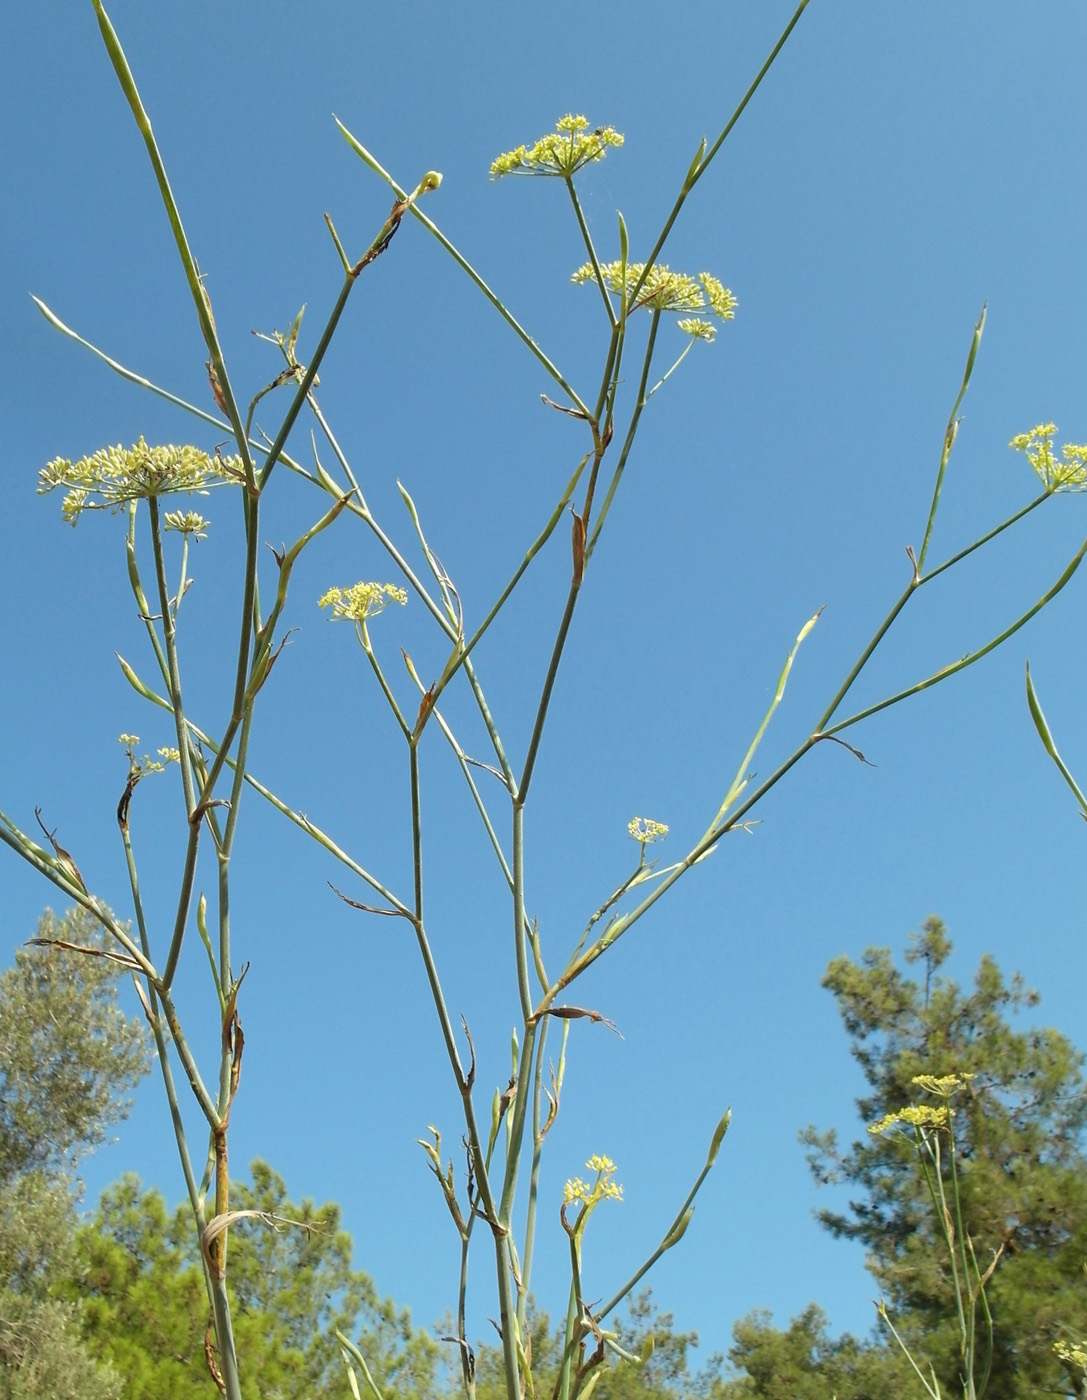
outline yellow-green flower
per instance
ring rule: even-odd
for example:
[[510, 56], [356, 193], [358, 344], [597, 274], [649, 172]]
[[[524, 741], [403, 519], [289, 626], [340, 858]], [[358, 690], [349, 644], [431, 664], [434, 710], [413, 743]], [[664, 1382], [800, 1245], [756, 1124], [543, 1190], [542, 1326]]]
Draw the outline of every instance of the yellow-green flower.
[[643, 845], [663, 839], [668, 835], [669, 829], [668, 825], [653, 820], [635, 816], [628, 824], [628, 832], [631, 838], [639, 842]]
[[195, 511], [181, 512], [164, 512], [163, 519], [165, 530], [174, 531], [190, 537], [198, 541], [205, 538], [210, 522]]
[[1087, 489], [1087, 446], [1064, 443], [1059, 460], [1054, 450], [1053, 439], [1058, 430], [1054, 423], [1038, 424], [1030, 432], [1017, 435], [1009, 442], [1010, 447], [1024, 453], [1048, 493], [1080, 491]]
[[976, 1076], [972, 1073], [954, 1073], [943, 1076], [923, 1075], [914, 1076], [911, 1080], [912, 1083], [931, 1093], [944, 1098], [948, 1098], [960, 1088], [964, 1087]]
[[927, 1130], [948, 1128], [952, 1111], [945, 1105], [938, 1107], [927, 1105], [910, 1105], [886, 1115], [877, 1122], [869, 1126], [868, 1132], [875, 1136], [885, 1134], [897, 1126], [908, 1125], [923, 1131]]
[[605, 157], [608, 148], [622, 146], [624, 137], [611, 127], [598, 127], [590, 131], [587, 118], [582, 115], [567, 114], [557, 124], [555, 131], [542, 137], [530, 147], [522, 145], [497, 157], [490, 167], [491, 180], [511, 174], [558, 177], [568, 179], [584, 166]]
[[677, 326], [680, 330], [692, 337], [692, 339], [700, 339], [710, 343], [714, 342], [716, 335], [716, 327], [710, 322], [696, 318], [686, 318], [678, 321]]
[[595, 1173], [595, 1180], [589, 1185], [579, 1176], [568, 1180], [565, 1184], [563, 1194], [563, 1206], [579, 1201], [590, 1211], [603, 1199], [623, 1200], [623, 1188], [613, 1180], [616, 1169], [615, 1163], [605, 1156], [594, 1154], [586, 1164], [587, 1169]]
[[[136, 748], [140, 741], [137, 735], [122, 733], [117, 740], [124, 746], [129, 763], [130, 775], [137, 779], [148, 774], [164, 771], [165, 764], [144, 754], [142, 761], [136, 756]], [[175, 753], [179, 762], [180, 756], [177, 750], [160, 749], [159, 754], [168, 762]]]
[[[737, 302], [731, 291], [709, 273], [703, 272], [697, 278], [673, 271], [665, 264], [654, 264], [646, 275], [636, 302], [629, 306], [630, 312], [644, 307], [659, 312], [686, 312], [707, 309], [720, 319], [733, 319]], [[600, 271], [606, 286], [617, 295], [624, 291], [623, 265], [620, 260], [601, 265]], [[627, 263], [625, 270], [625, 295], [632, 296], [646, 266], [641, 263]], [[571, 280], [576, 284], [597, 280], [595, 270], [590, 262], [575, 271]], [[681, 327], [691, 333], [690, 326], [710, 324], [690, 321]]]
[[84, 509], [108, 509], [114, 512], [128, 501], [181, 492], [198, 492], [205, 495], [211, 487], [237, 483], [245, 478], [240, 457], [214, 457], [191, 445], [149, 447], [142, 437], [131, 448], [107, 447], [74, 462], [61, 458], [53, 459], [39, 474], [38, 494], [46, 494], [59, 487], [68, 488], [62, 504], [62, 518], [74, 526]]
[[332, 607], [332, 620], [345, 619], [361, 624], [380, 613], [389, 603], [394, 602], [404, 605], [407, 601], [406, 591], [391, 584], [379, 584], [375, 582], [360, 582], [347, 588], [331, 587], [319, 601], [319, 607]]
[[1072, 1344], [1061, 1339], [1054, 1343], [1053, 1349], [1059, 1359], [1070, 1365], [1079, 1367], [1087, 1378], [1087, 1340]]

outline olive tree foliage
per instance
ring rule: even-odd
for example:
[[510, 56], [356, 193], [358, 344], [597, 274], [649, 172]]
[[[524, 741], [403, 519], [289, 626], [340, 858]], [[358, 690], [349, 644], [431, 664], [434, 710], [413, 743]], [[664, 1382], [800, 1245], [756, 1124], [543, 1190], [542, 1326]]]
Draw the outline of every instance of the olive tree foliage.
[[[0, 1397], [48, 1396], [53, 1400], [104, 1400], [117, 1394], [117, 1378], [110, 1368], [98, 1365], [82, 1343], [82, 1305], [55, 1295], [75, 1266], [75, 1201], [73, 1175], [81, 1155], [104, 1141], [111, 1124], [127, 1114], [130, 1091], [148, 1069], [148, 1036], [141, 1018], [128, 1018], [117, 1001], [117, 968], [107, 956], [98, 920], [78, 908], [61, 919], [46, 911], [37, 930], [37, 945], [17, 950], [14, 966], [0, 974]], [[80, 956], [59, 956], [59, 944], [83, 951]]]
[[[586, 260], [572, 274], [598, 315], [594, 369], [575, 385], [430, 216], [442, 178], [435, 170], [403, 186], [342, 122], [342, 139], [395, 199], [360, 254], [325, 215], [344, 281], [316, 339], [302, 338], [302, 313], [269, 337], [276, 368], [268, 383], [243, 385], [232, 370], [138, 82], [102, 0], [92, 0], [106, 51], [146, 151], [206, 350], [207, 405], [192, 404], [121, 364], [37, 303], [48, 320], [128, 380], [164, 397], [199, 423], [204, 443], [97, 448], [75, 462], [58, 457], [40, 471], [39, 491], [63, 490], [62, 518], [73, 525], [92, 510], [122, 515], [127, 576], [146, 643], [142, 661], [120, 663], [135, 692], [170, 717], [176, 742], [151, 759], [127, 735], [128, 781], [116, 811], [134, 927], [120, 923], [58, 842], [0, 812], [0, 840], [104, 925], [114, 941], [114, 956], [134, 973], [155, 1040], [214, 1329], [207, 1367], [229, 1400], [241, 1400], [244, 1380], [228, 1265], [228, 1232], [239, 1223], [228, 1163], [231, 1114], [242, 1076], [245, 950], [235, 946], [233, 869], [240, 823], [254, 792], [327, 853], [361, 915], [395, 922], [417, 949], [460, 1120], [445, 1142], [463, 1140], [466, 1156], [455, 1168], [436, 1127], [422, 1140], [460, 1257], [451, 1335], [467, 1400], [476, 1395], [476, 1364], [468, 1327], [469, 1256], [490, 1253], [507, 1400], [534, 1395], [535, 1340], [529, 1318], [542, 1159], [563, 1091], [567, 1034], [605, 1019], [582, 990], [586, 973], [732, 833], [756, 819], [760, 803], [815, 747], [829, 743], [858, 759], [853, 730], [870, 716], [958, 675], [1020, 629], [1068, 583], [1087, 553], [1086, 539], [1042, 596], [966, 655], [877, 702], [852, 710], [854, 685], [915, 594], [1058, 495], [1087, 486], [1087, 447], [1054, 448], [1052, 424], [1014, 439], [1039, 481], [1032, 498], [941, 558], [933, 532], [985, 321], [977, 321], [942, 440], [933, 443], [934, 489], [897, 597], [838, 685], [817, 702], [807, 736], [756, 781], [752, 766], [818, 613], [799, 626], [766, 712], [682, 853], [664, 865], [655, 858], [665, 824], [635, 816], [627, 827], [637, 849], [625, 874], [608, 873], [575, 928], [543, 928], [532, 904], [538, 775], [545, 764], [568, 763], [565, 787], [576, 802], [584, 764], [544, 744], [552, 701], [581, 599], [595, 577], [597, 548], [635, 453], [641, 419], [667, 402], [666, 386], [692, 348], [709, 346], [733, 317], [737, 300], [715, 273], [675, 271], [662, 259], [670, 233], [809, 5], [803, 0], [715, 138], [695, 141], [657, 235], [634, 248], [622, 214], [593, 238], [577, 191], [580, 172], [622, 148], [622, 133], [570, 112], [542, 137], [496, 155], [491, 178], [543, 177], [568, 205]], [[551, 477], [553, 507], [528, 538], [511, 543], [509, 581], [489, 606], [464, 599], [440, 560], [443, 547], [403, 486], [404, 530], [378, 519], [316, 392], [348, 300], [380, 257], [412, 257], [402, 225], [435, 239], [515, 337], [579, 440]], [[358, 529], [380, 546], [395, 581], [334, 582], [320, 601], [358, 644], [357, 664], [387, 708], [387, 731], [402, 751], [404, 791], [365, 792], [365, 811], [405, 813], [402, 834], [411, 874], [398, 878], [291, 806], [248, 767], [254, 715], [284, 646], [296, 561], [331, 529]], [[507, 917], [494, 960], [508, 975], [481, 991], [489, 1008], [514, 1007], [513, 1064], [478, 1064], [469, 1026], [450, 1011], [427, 899], [431, 844], [450, 836], [426, 805], [431, 767], [445, 763], [465, 781]], [[560, 1210], [570, 1270], [555, 1391], [558, 1400], [587, 1396], [615, 1365], [646, 1365], [607, 1323], [657, 1260], [682, 1240], [730, 1122], [717, 1104], [705, 1123], [706, 1157], [691, 1166], [692, 1186], [637, 1267], [594, 1300], [582, 1291], [582, 1255], [594, 1210], [622, 1194], [610, 1158], [594, 1154], [585, 1179], [568, 1180]], [[237, 626], [232, 676], [212, 716], [192, 713], [201, 638], [190, 631], [188, 552], [209, 524], [197, 510], [168, 509], [171, 496], [214, 489], [234, 507], [244, 529], [234, 599], [217, 599], [217, 613]], [[133, 796], [145, 776], [176, 763], [180, 846], [175, 899], [164, 915], [144, 904]], [[570, 572], [547, 636], [525, 640], [533, 658], [483, 658], [482, 641], [542, 552], [560, 548]], [[294, 543], [264, 555], [261, 512], [288, 470], [311, 485], [316, 506], [298, 525]], [[177, 975], [182, 958], [210, 963], [207, 1003], [221, 1028], [209, 1057], [199, 1054]], [[522, 712], [500, 722], [489, 700], [485, 668], [503, 663], [539, 680]], [[426, 660], [398, 654], [380, 635], [409, 597], [430, 619]], [[348, 1385], [381, 1391], [363, 1351], [344, 1334]], [[468, 751], [452, 727], [455, 695], [469, 706], [486, 756]], [[508, 438], [488, 420], [486, 437], [506, 453]], [[322, 957], [312, 956], [298, 975], [324, 976]], [[287, 404], [265, 432], [254, 418]], [[308, 444], [291, 435], [302, 420], [313, 430]], [[534, 277], [546, 277], [547, 259], [534, 253]], [[554, 265], [555, 285], [572, 275]]]
[[[129, 1092], [148, 1070], [148, 1036], [142, 1017], [128, 1017], [117, 1001], [117, 967], [107, 955], [99, 922], [89, 911], [76, 908], [60, 919], [48, 910], [40, 921], [33, 946], [17, 950], [14, 966], [0, 975], [0, 1182], [7, 1184], [35, 1169], [56, 1172], [70, 1171], [80, 1155], [104, 1142], [111, 1124], [128, 1115]], [[80, 956], [63, 956], [67, 945], [87, 951]]]

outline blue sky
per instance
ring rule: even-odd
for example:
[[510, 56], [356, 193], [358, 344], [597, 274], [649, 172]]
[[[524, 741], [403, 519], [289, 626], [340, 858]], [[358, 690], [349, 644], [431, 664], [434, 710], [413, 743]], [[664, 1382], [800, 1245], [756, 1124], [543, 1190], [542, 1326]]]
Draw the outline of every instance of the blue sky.
[[[905, 545], [920, 543], [945, 426], [981, 303], [989, 315], [932, 549], [944, 558], [1030, 500], [1036, 482], [1007, 440], [1043, 420], [1087, 442], [1082, 338], [1083, 12], [1069, 5], [812, 3], [781, 58], [685, 209], [664, 255], [673, 268], [714, 272], [739, 297], [738, 315], [654, 397], [580, 604], [554, 702], [529, 815], [528, 898], [555, 959], [632, 861], [625, 823], [637, 813], [672, 825], [665, 857], [681, 857], [718, 807], [802, 622], [826, 604], [755, 766], [765, 775], [802, 740], [909, 576]], [[751, 835], [735, 834], [592, 971], [581, 994], [621, 1028], [575, 1027], [562, 1113], [549, 1145], [536, 1293], [554, 1314], [565, 1299], [561, 1185], [595, 1151], [615, 1158], [627, 1199], [595, 1218], [587, 1251], [589, 1292], [604, 1295], [661, 1237], [728, 1103], [734, 1125], [686, 1238], [654, 1274], [657, 1299], [715, 1350], [752, 1306], [785, 1318], [816, 1298], [838, 1328], [869, 1329], [871, 1288], [859, 1253], [822, 1235], [796, 1130], [809, 1122], [852, 1132], [859, 1081], [820, 975], [831, 957], [903, 942], [930, 912], [948, 921], [960, 980], [987, 951], [1042, 992], [1041, 1019], [1083, 1041], [1082, 824], [1031, 728], [1022, 687], [1026, 657], [1066, 757], [1085, 774], [1083, 578], [1077, 577], [1045, 613], [982, 664], [851, 732], [874, 768], [823, 744], [772, 792]], [[703, 134], [715, 137], [789, 17], [791, 4], [530, 6], [332, 3], [151, 6], [116, 0], [110, 10], [142, 87], [237, 381], [247, 398], [280, 367], [249, 330], [283, 328], [305, 302], [304, 360], [340, 285], [323, 212], [360, 252], [386, 217], [391, 196], [335, 131], [334, 113], [410, 188], [431, 167], [445, 176], [426, 207], [576, 385], [593, 383], [605, 341], [598, 297], [568, 280], [584, 253], [560, 187], [545, 181], [487, 181], [489, 161], [575, 110], [627, 137], [579, 186], [601, 255], [617, 257], [616, 208], [644, 257]], [[96, 515], [72, 532], [33, 487], [45, 461], [137, 438], [215, 446], [214, 432], [120, 379], [44, 322], [28, 293], [126, 365], [209, 409], [205, 353], [145, 156], [101, 46], [90, 5], [63, 2], [8, 15], [1, 61], [4, 470], [0, 476], [0, 805], [26, 829], [38, 804], [101, 897], [128, 913], [114, 810], [126, 773], [116, 734], [135, 731], [152, 750], [171, 736], [124, 683], [113, 652], [150, 671], [125, 580], [122, 521]], [[327, 891], [343, 873], [256, 799], [245, 806], [234, 893], [236, 958], [253, 962], [241, 1006], [248, 1044], [231, 1145], [236, 1167], [261, 1154], [302, 1194], [341, 1201], [359, 1265], [427, 1325], [455, 1301], [456, 1242], [415, 1141], [432, 1122], [455, 1144], [459, 1110], [413, 947], [401, 927], [355, 915]], [[550, 382], [457, 267], [409, 222], [359, 286], [322, 374], [321, 400], [380, 520], [410, 548], [397, 477], [409, 488], [471, 619], [483, 616], [584, 451], [576, 426], [539, 403]], [[409, 882], [405, 758], [347, 628], [327, 626], [315, 603], [329, 585], [393, 576], [373, 541], [344, 520], [298, 566], [287, 621], [298, 628], [264, 695], [252, 748], [252, 770], [399, 887]], [[435, 736], [426, 756], [429, 917], [451, 1007], [470, 1019], [484, 1084], [505, 1083], [515, 997], [505, 909], [469, 805]], [[857, 702], [876, 701], [986, 641], [1049, 588], [1087, 531], [1083, 498], [1060, 497], [912, 603], [858, 687]], [[569, 576], [564, 526], [478, 654], [479, 671], [511, 748], [522, 751]], [[227, 714], [240, 563], [236, 504], [219, 495], [195, 557], [184, 639], [191, 715], [214, 731]], [[117, 1144], [87, 1166], [91, 1193], [125, 1169], [182, 1197], [158, 1084], [149, 1079]], [[179, 794], [174, 773], [140, 790], [136, 837], [147, 894], [161, 926], [176, 884]], [[52, 892], [10, 854], [0, 864], [7, 947], [28, 936]], [[309, 486], [280, 473], [263, 519], [266, 540], [294, 539], [325, 508]], [[444, 658], [417, 605], [374, 626], [390, 670], [404, 645], [428, 677]], [[214, 1052], [202, 951], [190, 940], [180, 993], [198, 1041]], [[476, 1336], [494, 1307], [480, 1253], [471, 1304]], [[481, 753], [463, 696], [446, 708]]]

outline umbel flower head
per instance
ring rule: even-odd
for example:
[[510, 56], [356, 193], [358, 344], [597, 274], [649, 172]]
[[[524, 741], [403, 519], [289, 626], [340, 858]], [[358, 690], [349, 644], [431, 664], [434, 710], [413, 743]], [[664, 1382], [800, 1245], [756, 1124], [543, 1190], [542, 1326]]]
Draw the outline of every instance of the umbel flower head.
[[542, 137], [530, 147], [522, 145], [497, 157], [491, 164], [490, 175], [492, 180], [511, 174], [558, 177], [568, 179], [584, 166], [605, 157], [608, 148], [622, 146], [624, 137], [611, 127], [598, 127], [590, 131], [587, 117], [580, 115], [568, 114], [559, 120], [555, 131]]
[[1058, 430], [1054, 423], [1039, 424], [1029, 432], [1015, 436], [1008, 445], [1012, 448], [1023, 452], [1048, 493], [1080, 491], [1087, 489], [1087, 447], [1064, 443], [1059, 460], [1053, 448], [1053, 438]]
[[197, 512], [191, 511], [185, 512], [176, 511], [164, 513], [163, 519], [166, 530], [180, 533], [197, 541], [204, 539], [210, 522]]
[[663, 839], [668, 835], [669, 829], [668, 825], [647, 818], [635, 817], [628, 823], [627, 830], [632, 839], [644, 845]]
[[623, 1200], [623, 1187], [612, 1180], [617, 1169], [611, 1158], [596, 1153], [585, 1163], [588, 1170], [595, 1173], [595, 1180], [590, 1184], [576, 1176], [565, 1183], [563, 1194], [563, 1205], [568, 1205], [576, 1201], [592, 1210], [602, 1199]]
[[[630, 312], [644, 307], [659, 312], [687, 312], [707, 309], [720, 320], [733, 319], [737, 302], [731, 291], [709, 273], [703, 272], [695, 278], [683, 273], [673, 272], [665, 264], [653, 264], [645, 278], [635, 300], [628, 308]], [[645, 269], [645, 263], [627, 263], [625, 270], [625, 286], [622, 261], [616, 261], [602, 265], [600, 270], [605, 284], [613, 292], [631, 297]], [[711, 322], [697, 318], [688, 318], [678, 323], [679, 327], [693, 337], [712, 341], [716, 330]], [[595, 270], [590, 262], [577, 269], [571, 279], [576, 284], [597, 280]]]
[[362, 625], [370, 618], [379, 614], [391, 602], [406, 604], [407, 596], [406, 591], [391, 584], [379, 584], [375, 582], [360, 582], [348, 588], [330, 588], [319, 601], [319, 607], [332, 607], [331, 620], [350, 620]]
[[62, 518], [74, 526], [84, 509], [108, 509], [115, 513], [127, 501], [181, 492], [207, 493], [210, 487], [237, 483], [245, 478], [240, 457], [214, 457], [190, 445], [149, 447], [142, 436], [131, 448], [107, 447], [74, 462], [58, 457], [39, 472], [38, 494], [46, 494], [61, 486], [68, 489], [62, 503]]
[[930, 1105], [910, 1105], [886, 1115], [868, 1128], [868, 1132], [874, 1136], [883, 1135], [900, 1126], [911, 1126], [921, 1131], [939, 1129], [948, 1127], [952, 1111], [946, 1104], [938, 1107]]

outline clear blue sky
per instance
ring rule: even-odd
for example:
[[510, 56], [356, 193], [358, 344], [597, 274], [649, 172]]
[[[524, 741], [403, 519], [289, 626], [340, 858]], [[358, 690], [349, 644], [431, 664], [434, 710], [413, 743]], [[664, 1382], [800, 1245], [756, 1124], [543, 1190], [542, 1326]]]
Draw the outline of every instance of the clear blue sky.
[[[1036, 482], [1007, 439], [1050, 418], [1070, 441], [1084, 442], [1084, 11], [1063, 3], [866, 4], [813, 0], [788, 47], [685, 211], [666, 252], [672, 267], [716, 273], [739, 297], [738, 316], [655, 397], [583, 596], [552, 712], [529, 822], [528, 900], [555, 958], [631, 862], [625, 823], [637, 813], [672, 824], [665, 855], [681, 857], [721, 801], [800, 624], [825, 603], [756, 767], [765, 774], [802, 739], [909, 575], [904, 546], [919, 545], [946, 421], [982, 301], [990, 314], [932, 549], [947, 556], [1031, 498]], [[558, 1193], [592, 1151], [615, 1157], [627, 1200], [594, 1220], [586, 1288], [602, 1295], [657, 1241], [700, 1163], [717, 1115], [731, 1103], [734, 1127], [686, 1238], [655, 1273], [656, 1297], [712, 1349], [726, 1347], [734, 1318], [761, 1305], [783, 1322], [814, 1297], [839, 1328], [868, 1331], [872, 1289], [859, 1253], [822, 1235], [796, 1131], [807, 1122], [853, 1131], [858, 1078], [821, 975], [830, 957], [903, 941], [932, 912], [948, 921], [961, 980], [987, 951], [1042, 992], [1041, 1018], [1084, 1043], [1083, 826], [1031, 728], [1022, 689], [1026, 657], [1068, 760], [1086, 774], [1084, 575], [1012, 643], [967, 673], [852, 731], [874, 768], [824, 744], [773, 792], [752, 835], [735, 835], [593, 971], [582, 994], [624, 1033], [578, 1025], [545, 1178], [537, 1295], [555, 1313], [566, 1294]], [[237, 380], [249, 395], [279, 368], [250, 330], [283, 327], [305, 301], [304, 359], [339, 286], [324, 210], [355, 251], [380, 227], [391, 197], [336, 133], [334, 111], [408, 187], [433, 167], [446, 177], [427, 207], [576, 384], [590, 382], [604, 342], [596, 294], [568, 282], [584, 254], [558, 185], [487, 179], [490, 160], [575, 110], [627, 137], [580, 186], [600, 249], [615, 257], [617, 207], [644, 256], [702, 135], [718, 132], [792, 11], [785, 3], [569, 6], [310, 3], [149, 5], [115, 0], [111, 12], [143, 89]], [[125, 582], [122, 521], [95, 515], [71, 532], [34, 482], [45, 461], [136, 438], [215, 445], [211, 430], [121, 380], [42, 320], [29, 292], [125, 364], [210, 409], [202, 344], [145, 156], [100, 43], [89, 2], [12, 7], [0, 53], [3, 472], [0, 493], [0, 805], [26, 828], [39, 804], [95, 890], [126, 913], [124, 866], [113, 813], [125, 777], [118, 732], [166, 745], [170, 731], [125, 685], [113, 652], [151, 671]], [[234, 906], [236, 958], [253, 961], [241, 1007], [248, 1044], [232, 1134], [235, 1168], [261, 1154], [302, 1194], [341, 1201], [360, 1265], [426, 1325], [454, 1303], [457, 1245], [415, 1139], [433, 1122], [456, 1144], [459, 1112], [414, 949], [401, 925], [354, 915], [326, 889], [344, 874], [255, 798], [245, 807]], [[539, 404], [549, 381], [425, 231], [408, 223], [359, 288], [322, 375], [322, 403], [387, 529], [411, 544], [394, 480], [407, 484], [472, 619], [480, 619], [583, 451], [574, 425]], [[298, 631], [267, 689], [252, 748], [252, 770], [397, 885], [408, 883], [405, 758], [347, 629], [327, 626], [315, 604], [328, 585], [393, 576], [370, 538], [343, 521], [298, 568], [288, 620]], [[515, 999], [505, 910], [470, 810], [436, 738], [427, 753], [430, 919], [452, 1009], [470, 1018], [485, 1086], [505, 1081]], [[1084, 498], [1063, 497], [917, 599], [881, 650], [857, 698], [876, 700], [983, 643], [1046, 590], [1087, 531]], [[185, 640], [193, 717], [214, 730], [226, 715], [238, 576], [236, 503], [215, 497], [210, 538], [196, 549]], [[566, 591], [566, 527], [478, 657], [500, 723], [519, 753]], [[124, 1169], [182, 1197], [158, 1083], [149, 1079], [117, 1144], [87, 1166], [91, 1193]], [[176, 774], [138, 793], [136, 834], [149, 898], [161, 925], [177, 878]], [[6, 956], [30, 933], [52, 891], [9, 854], [0, 863]], [[324, 509], [311, 488], [280, 473], [263, 525], [270, 543], [293, 538]], [[404, 644], [428, 677], [443, 658], [416, 605], [374, 627], [390, 663]], [[181, 994], [210, 1055], [203, 953], [192, 939]], [[474, 1265], [473, 1332], [494, 1312], [484, 1249]], [[478, 751], [466, 704], [447, 706]]]

